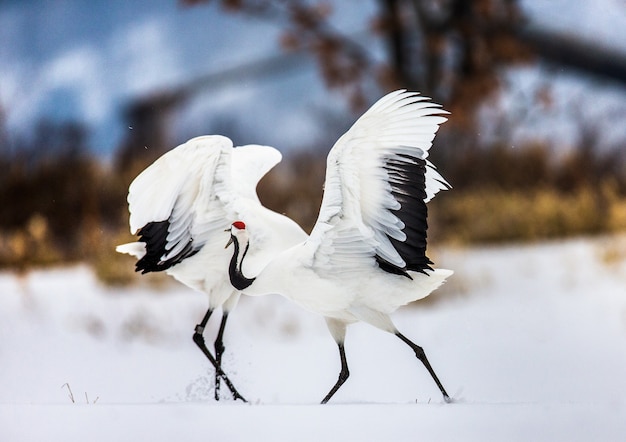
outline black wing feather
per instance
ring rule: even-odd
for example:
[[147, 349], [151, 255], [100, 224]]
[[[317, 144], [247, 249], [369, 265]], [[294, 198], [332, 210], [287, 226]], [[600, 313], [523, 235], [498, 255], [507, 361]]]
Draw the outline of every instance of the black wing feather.
[[406, 264], [404, 268], [391, 264], [377, 255], [376, 259], [381, 269], [391, 273], [403, 275], [410, 278], [408, 270], [424, 273], [426, 269], [433, 270], [430, 266], [433, 262], [426, 256], [427, 238], [427, 207], [425, 201], [427, 195], [425, 188], [426, 161], [422, 159], [400, 154], [401, 159], [391, 157], [385, 159], [384, 168], [388, 173], [392, 196], [400, 203], [400, 209], [391, 211], [405, 224], [403, 231], [407, 237], [403, 242], [388, 236], [391, 243]]
[[194, 248], [193, 239], [190, 239], [184, 248], [177, 254], [164, 261], [161, 258], [169, 251], [166, 247], [170, 224], [168, 220], [156, 222], [150, 222], [140, 229], [138, 233], [140, 242], [146, 243], [146, 254], [136, 263], [135, 270], [144, 274], [150, 272], [156, 272], [163, 271], [179, 263], [186, 258], [195, 255], [201, 248]]

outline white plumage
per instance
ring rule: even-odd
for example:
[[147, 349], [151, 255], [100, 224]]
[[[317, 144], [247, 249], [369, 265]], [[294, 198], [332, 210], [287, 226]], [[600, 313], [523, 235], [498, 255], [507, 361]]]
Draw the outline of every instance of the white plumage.
[[231, 241], [236, 244], [230, 271], [233, 285], [249, 295], [279, 293], [308, 309], [323, 315], [339, 347], [342, 369], [338, 380], [322, 402], [327, 402], [349, 376], [344, 348], [346, 326], [356, 321], [363, 321], [397, 336], [410, 346], [429, 371], [445, 398], [450, 399], [422, 350], [397, 330], [389, 315], [399, 307], [428, 295], [451, 275], [453, 271], [430, 268], [431, 261], [426, 257], [427, 202], [439, 191], [450, 186], [426, 158], [439, 125], [445, 121], [444, 111], [427, 99], [407, 91], [396, 91], [380, 99], [336, 143], [328, 155], [325, 187], [319, 217], [308, 239], [277, 255], [259, 274], [248, 267], [248, 260], [242, 253], [248, 245], [253, 248], [255, 219], [242, 218], [231, 227]]
[[[307, 235], [295, 222], [262, 206], [256, 194], [257, 182], [282, 159], [280, 152], [269, 146], [250, 145], [234, 148], [230, 139], [217, 135], [194, 138], [164, 154], [135, 178], [129, 187], [128, 200], [130, 215], [129, 221], [131, 233], [139, 236], [139, 241], [118, 246], [116, 250], [137, 257], [136, 271], [148, 272], [164, 271], [186, 285], [209, 295], [209, 306], [206, 314], [196, 329], [194, 340], [216, 368], [216, 399], [219, 398], [219, 377], [223, 378], [236, 398], [243, 399], [221, 370], [222, 338], [227, 317], [241, 295], [229, 282], [228, 265], [230, 253], [223, 248], [224, 231], [230, 227], [230, 220], [239, 218], [254, 219], [256, 225], [249, 230], [255, 244], [251, 246], [248, 255], [250, 267], [260, 271], [276, 253], [304, 240]], [[215, 359], [206, 348], [202, 334], [212, 312], [221, 307], [223, 311], [222, 321], [215, 343]]]

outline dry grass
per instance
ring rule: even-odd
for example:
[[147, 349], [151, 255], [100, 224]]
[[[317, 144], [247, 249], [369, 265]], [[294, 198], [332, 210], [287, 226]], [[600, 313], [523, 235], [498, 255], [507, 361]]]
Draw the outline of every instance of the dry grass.
[[445, 195], [433, 201], [432, 220], [433, 231], [432, 236], [439, 241], [458, 244], [479, 243], [493, 243], [515, 241], [530, 241], [580, 235], [585, 235], [626, 230], [626, 199], [609, 192], [597, 192], [587, 187], [573, 193], [562, 193], [552, 189], [538, 189], [526, 192], [514, 191], [483, 190]]
[[98, 279], [108, 285], [115, 286], [122, 286], [134, 283], [148, 284], [152, 287], [161, 287], [169, 283], [171, 279], [165, 273], [151, 273], [143, 275], [135, 272], [135, 268], [136, 258], [129, 255], [119, 253], [115, 251], [115, 247], [120, 244], [136, 241], [125, 228], [124, 231], [116, 234], [99, 235], [97, 242], [98, 246], [94, 248], [88, 259], [94, 270]]
[[[552, 189], [539, 189], [525, 193], [514, 191], [497, 191], [447, 192], [432, 201], [432, 205], [429, 236], [432, 241], [439, 244], [457, 245], [512, 242], [526, 242], [583, 235], [590, 235], [626, 231], [626, 199], [606, 189], [599, 193], [587, 188], [574, 193], [564, 194]], [[134, 259], [114, 253], [114, 245], [133, 240], [127, 233], [108, 239], [108, 246], [103, 246], [95, 264], [99, 277], [108, 283], [121, 284], [137, 279], [133, 269]], [[159, 284], [159, 275], [154, 275], [153, 282]]]
[[[601, 191], [585, 188], [573, 193], [562, 193], [553, 189], [538, 189], [526, 192], [494, 190], [452, 191], [443, 193], [431, 202], [429, 239], [432, 243], [455, 245], [510, 242], [526, 242], [580, 235], [590, 235], [626, 231], [626, 199], [606, 187]], [[164, 274], [137, 275], [134, 271], [135, 258], [115, 252], [116, 245], [135, 240], [128, 232], [126, 226], [117, 230], [107, 230], [93, 226], [79, 233], [82, 260], [92, 264], [99, 279], [109, 285], [125, 285], [139, 282], [159, 287], [171, 280]], [[68, 262], [59, 253], [49, 232], [45, 218], [36, 214], [22, 230], [8, 234], [0, 235], [0, 263], [2, 267], [20, 270]], [[603, 259], [609, 262], [622, 256], [622, 251], [617, 248], [609, 248]]]
[[[450, 192], [443, 192], [429, 204], [429, 243], [470, 244], [534, 241], [580, 235], [590, 235], [626, 231], [626, 177], [621, 166], [625, 162], [616, 154], [607, 156], [592, 148], [581, 148], [561, 161], [554, 161], [547, 146], [529, 146], [525, 150], [496, 146], [491, 148], [467, 150], [441, 161], [441, 171], [455, 187]], [[0, 267], [22, 271], [35, 267], [81, 262], [90, 262], [101, 280], [110, 285], [124, 285], [137, 281], [158, 285], [170, 280], [167, 275], [155, 274], [140, 276], [134, 272], [135, 259], [115, 252], [115, 245], [136, 240], [128, 232], [127, 185], [144, 165], [125, 170], [105, 167], [86, 155], [69, 153], [37, 163], [36, 149], [31, 156], [5, 159], [12, 172], [0, 177]], [[288, 155], [260, 184], [258, 190], [261, 199], [267, 207], [291, 217], [308, 232], [314, 226], [322, 197], [327, 155], [314, 150]], [[80, 178], [68, 172], [82, 170]], [[37, 168], [27, 167], [33, 161]]]

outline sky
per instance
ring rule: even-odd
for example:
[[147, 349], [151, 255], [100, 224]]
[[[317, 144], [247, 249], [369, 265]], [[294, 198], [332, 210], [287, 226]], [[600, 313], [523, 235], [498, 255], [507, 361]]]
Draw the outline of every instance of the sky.
[[[181, 7], [176, 0], [143, 0], [128, 2], [121, 0], [31, 0], [0, 2], [0, 103], [9, 132], [26, 133], [38, 119], [45, 118], [55, 121], [79, 120], [87, 124], [92, 134], [91, 145], [103, 156], [110, 155], [130, 129], [121, 118], [121, 109], [132, 99], [204, 76], [280, 54], [279, 41], [281, 30], [277, 24], [247, 17], [241, 14], [226, 14], [214, 4], [191, 8]], [[317, 137], [322, 129], [317, 114], [324, 112], [348, 113], [342, 97], [325, 90], [311, 58], [301, 57], [297, 65], [276, 78], [265, 77], [227, 82], [196, 97], [177, 116], [177, 135], [195, 136], [204, 130], [208, 123], [236, 121], [242, 134], [254, 134], [255, 139], [235, 140], [237, 144], [256, 142], [284, 147], [305, 146]], [[521, 4], [534, 24], [595, 39], [612, 48], [626, 51], [626, 8], [624, 0], [613, 0], [569, 2], [564, 0], [522, 0]], [[563, 97], [569, 97], [574, 89], [584, 96], [590, 85], [564, 73], [529, 70], [508, 74], [512, 93], [503, 96], [498, 106], [512, 106], [520, 88], [541, 87], [548, 75], [556, 78]], [[335, 26], [343, 31], [356, 34], [363, 32], [376, 10], [376, 1], [333, 1]], [[624, 89], [616, 96], [614, 89], [596, 82], [591, 85], [603, 109], [624, 102]], [[574, 141], [573, 128], [565, 122], [556, 133], [559, 138]], [[551, 110], [554, 120], [562, 119], [561, 110], [572, 105], [568, 98]], [[520, 129], [520, 135], [540, 132], [532, 125]], [[372, 38], [371, 46], [380, 48], [380, 42]], [[544, 131], [553, 132], [553, 125], [544, 126]], [[595, 104], [589, 111], [594, 118], [604, 118], [593, 114]]]
[[601, 43], [606, 47], [626, 54], [626, 0], [582, 0], [574, 2], [570, 0], [521, 0], [522, 8], [529, 16], [535, 25], [570, 34]]
[[[198, 77], [266, 58], [281, 53], [278, 43], [281, 29], [275, 24], [237, 14], [225, 14], [215, 5], [185, 8], [173, 0], [127, 2], [122, 0], [102, 1], [58, 0], [0, 3], [0, 39], [7, 44], [0, 45], [0, 102], [5, 111], [9, 130], [22, 130], [43, 116], [59, 122], [74, 119], [84, 120], [95, 132], [94, 139], [98, 151], [108, 152], [117, 145], [127, 129], [120, 119], [120, 111], [130, 99], [172, 86], [183, 84]], [[280, 120], [297, 136], [313, 132], [306, 122], [296, 123], [290, 101], [307, 96], [308, 107], [328, 100], [311, 61], [304, 58], [303, 67], [286, 78], [279, 78], [272, 83], [266, 80], [226, 85], [205, 98], [203, 103], [194, 102], [189, 105], [186, 131], [193, 132], [195, 126], [205, 123], [202, 113], [216, 113], [216, 109], [227, 110], [220, 113], [223, 120], [230, 106], [250, 113], [251, 129], [260, 132], [273, 121], [267, 114], [281, 115]], [[363, 15], [372, 13], [373, 2], [367, 2], [370, 7], [358, 8], [358, 14], [335, 14], [345, 19], [337, 25], [346, 30], [364, 24]]]

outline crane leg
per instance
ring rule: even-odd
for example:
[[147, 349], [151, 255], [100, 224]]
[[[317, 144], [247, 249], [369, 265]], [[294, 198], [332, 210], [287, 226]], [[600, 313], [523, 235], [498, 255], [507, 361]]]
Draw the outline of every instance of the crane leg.
[[[225, 348], [223, 342], [223, 338], [225, 327], [228, 317], [228, 313], [224, 311], [216, 339], [214, 343], [215, 353], [215, 359], [217, 364], [221, 369], [222, 365], [222, 356], [224, 352]], [[220, 387], [221, 387], [220, 377], [216, 370], [215, 377], [215, 388], [214, 392], [216, 400], [219, 400]]]
[[336, 392], [343, 384], [347, 380], [349, 376], [349, 371], [344, 347], [343, 342], [338, 342], [338, 347], [340, 355], [341, 363], [341, 370], [338, 379], [336, 383], [322, 401], [321, 404], [326, 404]]
[[213, 311], [212, 309], [208, 309], [200, 324], [196, 325], [195, 331], [193, 336], [193, 340], [203, 353], [209, 360], [216, 370], [216, 376], [219, 376], [226, 384], [235, 400], [237, 399], [247, 402], [243, 396], [242, 397], [227, 376], [222, 370], [216, 360], [207, 348], [203, 336], [204, 329]]
[[416, 357], [421, 361], [430, 374], [433, 379], [440, 390], [446, 402], [450, 402], [452, 401], [434, 371], [427, 358], [423, 348], [417, 345], [410, 340], [399, 332], [395, 332], [396, 336], [412, 348], [415, 353]]

